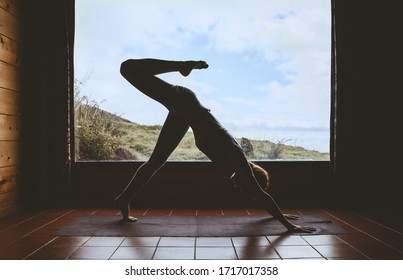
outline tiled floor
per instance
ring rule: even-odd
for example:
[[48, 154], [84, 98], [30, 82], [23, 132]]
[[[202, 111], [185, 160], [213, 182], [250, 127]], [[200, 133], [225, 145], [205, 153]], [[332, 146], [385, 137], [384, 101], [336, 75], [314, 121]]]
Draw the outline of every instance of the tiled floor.
[[[302, 209], [284, 209], [284, 212], [298, 215], [309, 214], [318, 214], [326, 217], [350, 233], [339, 235], [293, 235], [246, 237], [241, 236], [225, 237], [105, 237], [83, 236], [58, 236], [54, 234], [58, 229], [82, 215], [87, 214], [95, 215], [104, 214], [118, 215], [117, 210], [105, 209], [54, 209], [50, 210], [22, 213], [0, 219], [0, 259], [43, 259], [47, 260], [52, 259], [143, 259], [224, 259], [228, 260], [245, 259], [312, 259], [316, 260], [337, 259], [403, 259], [403, 235], [398, 224], [394, 227], [383, 225], [379, 220], [375, 221], [349, 211], [316, 209], [312, 210]], [[266, 213], [261, 209], [136, 209], [133, 214], [140, 217], [144, 215], [184, 216], [195, 215], [260, 215]]]

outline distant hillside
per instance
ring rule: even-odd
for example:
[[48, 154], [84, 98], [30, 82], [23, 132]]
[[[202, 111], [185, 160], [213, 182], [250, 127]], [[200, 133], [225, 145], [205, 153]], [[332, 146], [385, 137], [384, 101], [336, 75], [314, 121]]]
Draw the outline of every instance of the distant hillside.
[[[161, 129], [161, 125], [153, 125], [153, 126], [137, 124], [116, 115], [100, 109], [96, 106], [87, 104], [76, 104], [76, 134], [76, 154], [78, 160], [146, 160], [151, 155]], [[306, 149], [289, 145], [267, 141], [242, 138], [236, 139], [244, 149], [246, 154], [250, 159], [271, 160], [316, 160], [320, 161], [329, 159], [329, 154]], [[194, 143], [193, 133], [189, 131], [169, 159], [172, 160], [207, 160], [208, 158], [201, 152], [197, 148]]]

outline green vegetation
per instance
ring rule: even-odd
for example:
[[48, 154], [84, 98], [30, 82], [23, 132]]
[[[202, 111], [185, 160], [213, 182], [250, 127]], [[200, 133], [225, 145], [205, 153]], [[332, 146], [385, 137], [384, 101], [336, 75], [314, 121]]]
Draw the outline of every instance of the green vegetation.
[[[76, 87], [75, 102], [75, 112], [76, 156], [77, 160], [85, 161], [90, 160], [144, 160], [148, 159], [153, 150], [162, 126], [157, 125], [151, 126], [136, 124], [118, 116], [100, 109], [98, 103], [90, 100], [85, 96], [80, 95], [80, 90]], [[301, 147], [286, 145], [286, 139], [276, 142], [239, 138], [238, 140], [249, 159], [264, 160], [329, 160], [329, 154], [305, 149]], [[201, 152], [197, 148], [194, 143], [193, 133], [189, 131], [182, 140], [178, 147], [169, 158], [171, 160], [207, 160], [208, 158]]]

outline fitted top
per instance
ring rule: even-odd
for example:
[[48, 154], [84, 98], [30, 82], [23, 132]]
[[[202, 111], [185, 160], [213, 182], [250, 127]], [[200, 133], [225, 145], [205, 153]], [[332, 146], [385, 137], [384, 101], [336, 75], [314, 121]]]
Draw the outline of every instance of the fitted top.
[[234, 138], [220, 123], [212, 114], [210, 110], [203, 106], [192, 91], [184, 87], [178, 86], [174, 86], [179, 98], [172, 108], [167, 108], [172, 112], [189, 121], [189, 125], [192, 129], [194, 134], [196, 146], [214, 163], [223, 166], [228, 166], [229, 162], [229, 153], [235, 153], [244, 155], [243, 150]]

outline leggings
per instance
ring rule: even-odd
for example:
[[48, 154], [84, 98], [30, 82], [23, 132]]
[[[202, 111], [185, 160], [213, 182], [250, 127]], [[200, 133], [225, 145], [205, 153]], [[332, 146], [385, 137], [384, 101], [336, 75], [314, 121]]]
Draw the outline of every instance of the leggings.
[[[121, 68], [121, 74], [134, 86], [143, 93], [153, 99], [165, 106], [169, 111], [168, 115], [163, 125], [154, 150], [149, 160], [141, 166], [133, 177], [129, 184], [120, 196], [129, 202], [165, 163], [169, 156], [177, 146], [189, 128], [193, 118], [197, 118], [198, 115], [203, 113], [206, 109], [201, 105], [196, 96], [191, 90], [183, 87], [174, 86], [156, 77], [159, 74], [170, 72], [180, 71], [184, 62], [159, 60], [153, 59], [142, 59], [138, 60], [128, 60], [122, 63]], [[260, 187], [244, 154], [235, 149], [229, 148], [226, 155], [229, 168], [239, 176], [245, 186], [249, 188], [256, 196], [261, 206], [282, 222], [285, 226], [289, 227], [290, 223], [286, 220], [273, 198]]]

